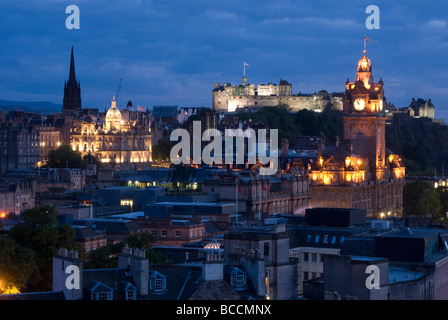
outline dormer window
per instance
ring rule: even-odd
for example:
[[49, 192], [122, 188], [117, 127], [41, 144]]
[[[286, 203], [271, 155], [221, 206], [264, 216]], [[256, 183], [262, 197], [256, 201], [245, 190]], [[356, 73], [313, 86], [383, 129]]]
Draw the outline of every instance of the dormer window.
[[[127, 281], [121, 281], [120, 284], [120, 289], [125, 300], [136, 300], [137, 298], [137, 289], [134, 285]], [[129, 275], [126, 271], [126, 276], [130, 276]]]
[[156, 271], [155, 271], [150, 275], [149, 280], [149, 288], [152, 293], [158, 294], [162, 294], [166, 292], [166, 276], [165, 276], [160, 273]]
[[106, 292], [101, 292], [93, 293], [93, 300], [112, 300], [112, 292], [110, 291]]
[[90, 299], [93, 300], [112, 300], [113, 298], [113, 289], [106, 285], [98, 281], [94, 280], [94, 281], [89, 282], [86, 287], [86, 289], [90, 291]]
[[242, 270], [238, 268], [234, 267], [231, 273], [230, 274], [230, 283], [234, 290], [238, 291], [247, 289], [247, 273]]
[[136, 290], [127, 290], [126, 293], [126, 300], [136, 300]]

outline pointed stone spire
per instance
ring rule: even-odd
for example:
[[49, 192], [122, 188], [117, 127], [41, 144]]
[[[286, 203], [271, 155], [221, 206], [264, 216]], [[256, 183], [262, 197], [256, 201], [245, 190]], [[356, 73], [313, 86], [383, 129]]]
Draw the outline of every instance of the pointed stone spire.
[[77, 82], [76, 81], [75, 67], [74, 62], [74, 54], [73, 47], [72, 45], [71, 52], [70, 68], [69, 75], [69, 83]]
[[74, 59], [74, 51], [72, 45], [71, 52], [69, 76], [69, 80], [65, 82], [64, 86], [63, 111], [68, 110], [81, 110], [81, 96], [80, 83], [76, 79]]

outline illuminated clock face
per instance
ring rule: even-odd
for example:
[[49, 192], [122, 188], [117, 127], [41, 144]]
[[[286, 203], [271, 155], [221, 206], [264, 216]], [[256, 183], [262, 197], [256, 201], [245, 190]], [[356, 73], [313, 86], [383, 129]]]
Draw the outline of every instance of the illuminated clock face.
[[361, 99], [356, 99], [354, 102], [354, 107], [355, 109], [360, 111], [364, 109], [365, 107], [365, 100]]

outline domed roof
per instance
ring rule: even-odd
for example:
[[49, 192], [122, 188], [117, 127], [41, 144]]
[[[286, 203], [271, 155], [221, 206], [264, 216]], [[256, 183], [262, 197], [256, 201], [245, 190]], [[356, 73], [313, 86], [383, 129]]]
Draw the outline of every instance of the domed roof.
[[106, 119], [121, 119], [121, 113], [116, 106], [115, 96], [114, 98], [113, 96], [113, 100], [111, 102], [111, 108], [107, 111], [106, 115]]
[[364, 49], [364, 54], [362, 58], [359, 60], [358, 65], [357, 71], [360, 72], [370, 72], [372, 71], [372, 67], [370, 59], [366, 56], [366, 52]]

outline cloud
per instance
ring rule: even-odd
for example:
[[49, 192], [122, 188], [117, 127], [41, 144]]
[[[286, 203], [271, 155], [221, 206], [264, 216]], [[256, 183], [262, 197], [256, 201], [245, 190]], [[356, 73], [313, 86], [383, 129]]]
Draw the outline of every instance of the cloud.
[[446, 27], [447, 23], [447, 21], [438, 19], [433, 19], [425, 23], [425, 27], [439, 29], [444, 29]]
[[359, 22], [352, 19], [345, 19], [337, 18], [339, 19], [334, 19], [319, 17], [315, 17], [309, 16], [311, 17], [299, 17], [295, 18], [287, 17], [280, 18], [266, 19], [261, 22], [263, 24], [292, 24], [309, 25], [322, 27], [329, 28], [341, 28], [354, 27], [359, 26]]
[[239, 17], [235, 14], [230, 12], [211, 10], [207, 10], [206, 12], [205, 10], [205, 16], [209, 19], [213, 21], [220, 20], [237, 20], [238, 18]]

